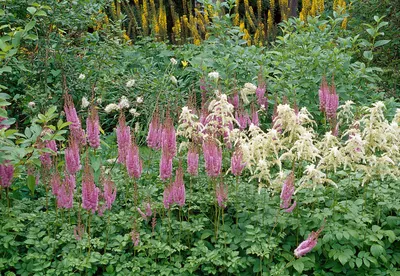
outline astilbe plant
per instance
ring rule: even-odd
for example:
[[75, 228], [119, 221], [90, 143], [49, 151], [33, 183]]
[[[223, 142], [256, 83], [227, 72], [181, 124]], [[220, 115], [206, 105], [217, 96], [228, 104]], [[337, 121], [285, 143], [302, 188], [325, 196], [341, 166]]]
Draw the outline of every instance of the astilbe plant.
[[203, 150], [205, 165], [206, 172], [209, 177], [216, 177], [220, 175], [221, 174], [222, 162], [222, 150], [218, 145], [218, 143], [212, 138], [210, 137], [203, 141], [203, 147], [202, 145]]
[[183, 176], [184, 174], [182, 166], [179, 166], [177, 170], [176, 169], [176, 174], [174, 183], [172, 185], [172, 189], [171, 191], [173, 200], [178, 206], [183, 207], [185, 203], [186, 199], [186, 194]]
[[88, 117], [86, 121], [86, 131], [88, 144], [93, 148], [96, 149], [100, 147], [100, 125], [98, 113], [97, 109], [95, 105], [91, 105], [90, 112]]
[[126, 158], [126, 166], [128, 174], [131, 178], [134, 177], [137, 179], [139, 179], [141, 175], [142, 171], [142, 160], [140, 159], [139, 148], [136, 144], [134, 140], [135, 139], [132, 134], [132, 140], [128, 149], [128, 152]]
[[[52, 166], [52, 153], [48, 152], [42, 152], [40, 156], [41, 165], [47, 169], [48, 169]], [[46, 140], [40, 142], [40, 148], [50, 150], [54, 153], [53, 154], [57, 154], [57, 145], [55, 141], [53, 140]], [[47, 131], [43, 131], [42, 136], [43, 136], [48, 133], [51, 133], [51, 130], [45, 130]]]
[[295, 200], [291, 206], [291, 203], [293, 194], [295, 190], [294, 182], [295, 178], [294, 174], [293, 172], [288, 175], [283, 185], [280, 197], [282, 201], [280, 207], [285, 210], [284, 211], [289, 213], [293, 211], [296, 206], [296, 202]]
[[182, 110], [179, 119], [179, 124], [177, 130], [177, 136], [181, 137], [186, 138], [187, 141], [180, 143], [180, 150], [188, 146], [189, 141], [197, 143], [201, 142], [204, 136], [202, 132], [204, 125], [200, 122], [198, 117], [193, 110], [187, 106], [182, 108]]
[[222, 183], [220, 183], [216, 185], [216, 199], [219, 207], [224, 208], [226, 208], [226, 204], [228, 200], [228, 186]]
[[172, 173], [172, 162], [177, 150], [176, 141], [176, 134], [172, 119], [168, 111], [164, 122], [162, 131], [161, 144], [162, 154], [160, 164], [160, 178], [165, 180], [171, 177]]
[[73, 201], [75, 190], [76, 185], [76, 181], [75, 176], [65, 172], [64, 179], [63, 183], [60, 186], [57, 192], [57, 207], [60, 208], [70, 209], [73, 208]]
[[85, 132], [82, 128], [80, 119], [79, 118], [74, 104], [71, 96], [67, 92], [64, 96], [65, 103], [64, 104], [64, 109], [67, 121], [71, 123], [69, 127], [71, 134], [75, 138], [78, 143], [83, 145], [86, 144]]
[[80, 154], [79, 146], [74, 136], [70, 136], [69, 141], [69, 145], [65, 150], [65, 161], [66, 169], [69, 173], [70, 174], [74, 175], [81, 169]]
[[4, 164], [0, 164], [0, 186], [4, 188], [7, 188], [11, 186], [14, 172], [14, 166], [10, 163], [11, 162], [7, 160], [2, 163]]
[[258, 85], [255, 92], [257, 100], [257, 102], [261, 108], [267, 109], [268, 107], [268, 98], [266, 94], [266, 84], [263, 78], [261, 72], [258, 77]]
[[188, 149], [187, 158], [187, 170], [190, 175], [195, 176], [198, 174], [199, 159], [199, 155], [197, 147], [193, 144], [191, 144]]
[[57, 197], [58, 194], [61, 186], [61, 177], [58, 171], [56, 171], [52, 176], [50, 181], [52, 192], [53, 195]]
[[94, 177], [92, 169], [88, 163], [88, 159], [85, 165], [83, 174], [82, 179], [82, 208], [92, 212], [93, 214], [98, 208], [99, 195], [100, 191], [99, 189], [95, 184]]
[[243, 160], [243, 154], [242, 150], [240, 146], [237, 146], [235, 150], [232, 155], [231, 160], [231, 165], [230, 169], [233, 175], [237, 176], [241, 175], [242, 172], [246, 165], [246, 164]]
[[153, 114], [152, 119], [150, 123], [147, 138], [147, 143], [148, 147], [149, 147], [156, 150], [160, 149], [161, 145], [162, 128], [158, 111], [157, 107], [155, 111]]
[[317, 244], [318, 240], [318, 238], [323, 229], [323, 227], [322, 227], [317, 231], [316, 232], [312, 231], [309, 235], [308, 238], [301, 243], [299, 245], [294, 251], [294, 253], [295, 257], [299, 258], [305, 255], [311, 251]]
[[145, 212], [143, 212], [138, 206], [137, 210], [138, 212], [142, 217], [143, 219], [147, 221], [148, 218], [152, 216], [153, 212], [152, 213], [152, 208], [150, 202], [146, 202], [145, 205], [145, 209], [144, 207]]
[[117, 188], [115, 184], [112, 180], [110, 176], [104, 173], [102, 173], [101, 177], [101, 181], [103, 185], [103, 190], [100, 192], [99, 197], [99, 201], [102, 200], [101, 206], [100, 203], [98, 209], [99, 216], [102, 216], [105, 210], [111, 210], [112, 205], [114, 202], [116, 198], [117, 192]]

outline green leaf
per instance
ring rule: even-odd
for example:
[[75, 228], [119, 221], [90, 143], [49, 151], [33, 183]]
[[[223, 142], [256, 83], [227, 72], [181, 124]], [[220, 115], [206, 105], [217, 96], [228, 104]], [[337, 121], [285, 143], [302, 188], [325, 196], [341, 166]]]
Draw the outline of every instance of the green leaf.
[[44, 10], [40, 10], [38, 11], [33, 15], [38, 16], [47, 16], [47, 14]]
[[11, 73], [12, 72], [12, 68], [9, 66], [4, 66], [0, 68], [0, 74], [1, 76], [3, 72]]
[[382, 46], [390, 42], [390, 40], [380, 40], [376, 42], [375, 41], [374, 47], [377, 47]]
[[356, 261], [356, 263], [357, 267], [361, 267], [363, 262], [362, 263], [362, 259], [361, 258], [357, 258]]
[[364, 50], [363, 55], [367, 60], [372, 60], [373, 58], [373, 56], [372, 51], [365, 51]]
[[37, 10], [36, 8], [32, 7], [28, 7], [27, 10], [29, 13], [33, 15]]
[[296, 270], [297, 271], [301, 274], [304, 269], [304, 263], [300, 260], [302, 259], [300, 259], [296, 260], [293, 264], [293, 266]]
[[35, 189], [36, 183], [35, 183], [36, 181], [34, 176], [32, 175], [28, 175], [27, 180], [27, 187], [28, 187], [32, 194], [33, 196]]
[[33, 28], [35, 26], [36, 22], [36, 21], [33, 20], [29, 22], [25, 27], [25, 32], [27, 32]]
[[385, 251], [383, 247], [382, 246], [378, 244], [373, 244], [375, 245], [372, 245], [370, 250], [372, 255], [375, 257], [377, 257], [382, 254], [383, 254], [384, 250]]

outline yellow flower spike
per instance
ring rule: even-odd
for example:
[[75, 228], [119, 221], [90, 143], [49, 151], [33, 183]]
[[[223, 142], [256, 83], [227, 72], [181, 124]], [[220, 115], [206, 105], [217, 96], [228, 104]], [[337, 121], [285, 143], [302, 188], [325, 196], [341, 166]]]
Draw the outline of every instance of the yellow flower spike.
[[184, 66], [184, 68], [188, 66], [188, 61], [183, 60], [181, 61], [183, 68]]
[[268, 32], [271, 33], [273, 29], [273, 25], [274, 23], [272, 13], [270, 9], [268, 12], [267, 24], [268, 28]]

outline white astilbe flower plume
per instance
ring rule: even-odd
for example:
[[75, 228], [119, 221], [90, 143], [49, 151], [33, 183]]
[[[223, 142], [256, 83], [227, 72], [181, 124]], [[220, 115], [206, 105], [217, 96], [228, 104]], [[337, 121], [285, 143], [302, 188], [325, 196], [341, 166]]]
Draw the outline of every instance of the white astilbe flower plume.
[[321, 171], [315, 167], [315, 163], [310, 165], [306, 166], [303, 177], [300, 179], [299, 183], [299, 187], [296, 189], [295, 194], [302, 188], [306, 187], [310, 187], [314, 190], [318, 185], [322, 185], [327, 183], [337, 187], [336, 183], [331, 180], [327, 178], [326, 174]]
[[354, 119], [354, 115], [353, 111], [354, 107], [353, 106], [354, 102], [352, 101], [346, 101], [343, 105], [339, 106], [337, 115], [339, 124], [343, 126], [348, 126]]
[[[184, 106], [180, 115], [179, 120], [179, 124], [177, 130], [177, 136], [181, 136], [191, 140], [192, 141], [199, 141], [203, 138], [203, 134], [202, 131], [204, 127], [199, 121], [199, 119], [197, 115], [190, 109], [186, 106]], [[180, 150], [184, 147], [186, 147], [188, 143], [184, 142], [180, 145]]]
[[208, 108], [210, 112], [206, 119], [206, 123], [205, 128], [207, 134], [211, 133], [211, 134], [215, 136], [220, 135], [224, 135], [224, 133], [229, 133], [233, 127], [234, 123], [238, 124], [233, 115], [233, 111], [234, 109], [233, 105], [229, 103], [225, 94], [218, 95], [216, 100], [212, 100], [209, 105]]
[[243, 88], [242, 88], [240, 92], [242, 100], [243, 100], [244, 104], [246, 104], [246, 105], [250, 103], [249, 99], [248, 101], [248, 96], [251, 95], [255, 94], [257, 88], [258, 87], [251, 83], [246, 83]]

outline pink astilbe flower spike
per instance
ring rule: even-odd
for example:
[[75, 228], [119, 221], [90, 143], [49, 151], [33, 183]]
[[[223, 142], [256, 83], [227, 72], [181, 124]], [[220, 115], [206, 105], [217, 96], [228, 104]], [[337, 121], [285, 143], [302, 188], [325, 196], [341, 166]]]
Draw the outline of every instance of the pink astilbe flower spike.
[[294, 251], [294, 253], [295, 257], [299, 258], [303, 256], [312, 250], [317, 244], [319, 234], [322, 232], [323, 228], [322, 226], [317, 232], [312, 231], [309, 235], [307, 239], [301, 243], [300, 244]]
[[323, 76], [322, 79], [319, 91], [318, 90], [320, 109], [323, 113], [324, 112], [326, 111], [326, 107], [329, 94], [329, 88], [325, 76]]
[[52, 192], [53, 195], [57, 196], [61, 186], [61, 179], [60, 175], [57, 170], [52, 176], [50, 183], [51, 184]]
[[166, 118], [163, 125], [161, 143], [162, 151], [166, 153], [167, 151], [170, 156], [175, 156], [176, 154], [177, 147], [176, 146], [176, 134], [172, 119], [170, 116], [169, 112], [167, 112]]
[[136, 247], [137, 246], [140, 244], [140, 233], [136, 230], [135, 229], [129, 234], [131, 234], [131, 238], [134, 246]]
[[92, 105], [90, 109], [90, 113], [86, 121], [86, 125], [87, 129], [86, 128], [87, 138], [88, 142], [91, 147], [95, 149], [99, 148], [100, 144], [100, 126], [98, 112], [96, 108], [96, 106]]
[[228, 99], [230, 100], [228, 102], [234, 106], [234, 108], [238, 108], [239, 106], [240, 98], [239, 100], [239, 95], [237, 91], [235, 91], [232, 97]]
[[130, 146], [129, 147], [128, 152], [126, 158], [126, 166], [128, 174], [131, 178], [134, 177], [137, 179], [139, 179], [141, 175], [142, 171], [142, 161], [140, 160], [139, 149], [134, 140], [136, 138], [132, 137], [132, 141]]
[[336, 114], [339, 104], [339, 97], [336, 92], [336, 90], [333, 79], [332, 77], [331, 89], [330, 87], [329, 93], [327, 97], [326, 106], [326, 115], [328, 119], [333, 120], [336, 118]]
[[81, 126], [81, 122], [78, 116], [71, 96], [67, 92], [64, 96], [65, 100], [64, 107], [65, 114], [68, 122], [72, 122], [69, 126], [70, 131], [72, 136], [74, 136], [77, 142], [83, 145], [86, 144], [86, 140], [84, 131]]
[[222, 150], [212, 138], [208, 138], [210, 139], [206, 139], [203, 143], [203, 149], [205, 164], [205, 168], [208, 176], [212, 177], [216, 177], [220, 175], [221, 171], [222, 163]]
[[187, 157], [187, 170], [190, 175], [195, 176], [198, 174], [199, 156], [198, 150], [197, 149], [195, 145], [191, 144], [189, 147]]
[[117, 190], [115, 184], [109, 176], [102, 173], [101, 177], [101, 181], [103, 184], [103, 190], [99, 195], [99, 199], [102, 199], [102, 204], [99, 203], [98, 208], [98, 215], [101, 217], [106, 209], [111, 210], [111, 206], [115, 200], [116, 198], [116, 194]]
[[160, 163], [160, 177], [162, 180], [166, 180], [170, 178], [172, 175], [173, 161], [173, 157], [168, 154], [170, 153], [162, 151], [162, 153]]
[[99, 193], [100, 192], [99, 188], [95, 185], [93, 172], [87, 160], [85, 165], [82, 182], [82, 207], [83, 209], [92, 211], [94, 214], [98, 207]]
[[163, 202], [165, 209], [169, 209], [170, 207], [173, 203], [173, 197], [172, 188], [173, 188], [172, 184], [168, 184], [170, 185], [165, 186], [163, 194]]
[[259, 126], [259, 118], [258, 113], [255, 107], [254, 106], [253, 104], [251, 108], [252, 114], [251, 123], [256, 126]]
[[238, 121], [240, 130], [243, 130], [247, 128], [247, 127], [251, 122], [251, 121], [247, 112], [241, 108], [239, 108], [239, 110], [235, 112], [235, 119]]
[[186, 198], [185, 186], [184, 183], [183, 176], [184, 174], [182, 166], [179, 166], [179, 167], [176, 172], [175, 182], [172, 185], [172, 195], [174, 203], [178, 204], [180, 207], [184, 206]]
[[81, 169], [80, 156], [79, 147], [77, 142], [76, 141], [74, 136], [70, 136], [69, 141], [69, 147], [65, 149], [65, 159], [66, 169], [69, 173], [70, 174], [74, 175]]
[[73, 206], [73, 200], [76, 184], [75, 180], [75, 176], [67, 173], [66, 171], [65, 174], [64, 180], [59, 189], [57, 193], [57, 207], [60, 208], [71, 209]]
[[14, 172], [14, 166], [7, 160], [6, 160], [2, 163], [4, 164], [0, 164], [0, 186], [4, 188], [7, 188], [11, 186]]
[[83, 224], [79, 223], [74, 229], [74, 236], [76, 240], [81, 240], [85, 231], [85, 228]]
[[138, 206], [137, 210], [144, 220], [148, 220], [146, 219], [152, 216], [152, 211], [150, 202], [147, 202], [145, 205], [146, 209], [145, 207], [145, 212], [143, 212]]
[[255, 92], [257, 99], [257, 103], [261, 106], [259, 107], [264, 107], [266, 110], [268, 107], [268, 100], [266, 96], [265, 97], [266, 91], [266, 84], [264, 80], [263, 79], [261, 74], [259, 74], [258, 79], [258, 85]]
[[117, 142], [118, 146], [118, 163], [125, 164], [127, 153], [131, 142], [131, 138], [130, 127], [126, 125], [125, 115], [121, 112], [118, 125], [116, 129]]
[[149, 129], [147, 137], [147, 143], [148, 147], [149, 147], [156, 150], [160, 149], [161, 145], [162, 128], [160, 122], [159, 114], [158, 112], [158, 108], [156, 108], [149, 126]]
[[219, 207], [224, 208], [226, 208], [226, 203], [228, 199], [228, 186], [223, 184], [224, 183], [219, 183], [216, 187], [216, 197]]
[[103, 179], [103, 191], [102, 196], [105, 202], [106, 209], [110, 209], [116, 198], [117, 189], [115, 184], [109, 176], [105, 176]]
[[243, 161], [243, 154], [241, 149], [239, 148], [241, 147], [237, 147], [233, 153], [231, 159], [231, 171], [233, 175], [238, 176], [241, 174], [246, 165]]
[[286, 179], [283, 185], [280, 197], [282, 201], [282, 202], [280, 206], [286, 212], [292, 212], [296, 205], [296, 201], [290, 206], [295, 188], [294, 183], [295, 178], [293, 172], [289, 174], [289, 175]]
[[[52, 163], [51, 153], [47, 152], [43, 152], [40, 156], [41, 164], [47, 169], [49, 169], [51, 167]], [[52, 150], [56, 155], [57, 151], [57, 146], [55, 141], [54, 140], [44, 141], [44, 148]]]

